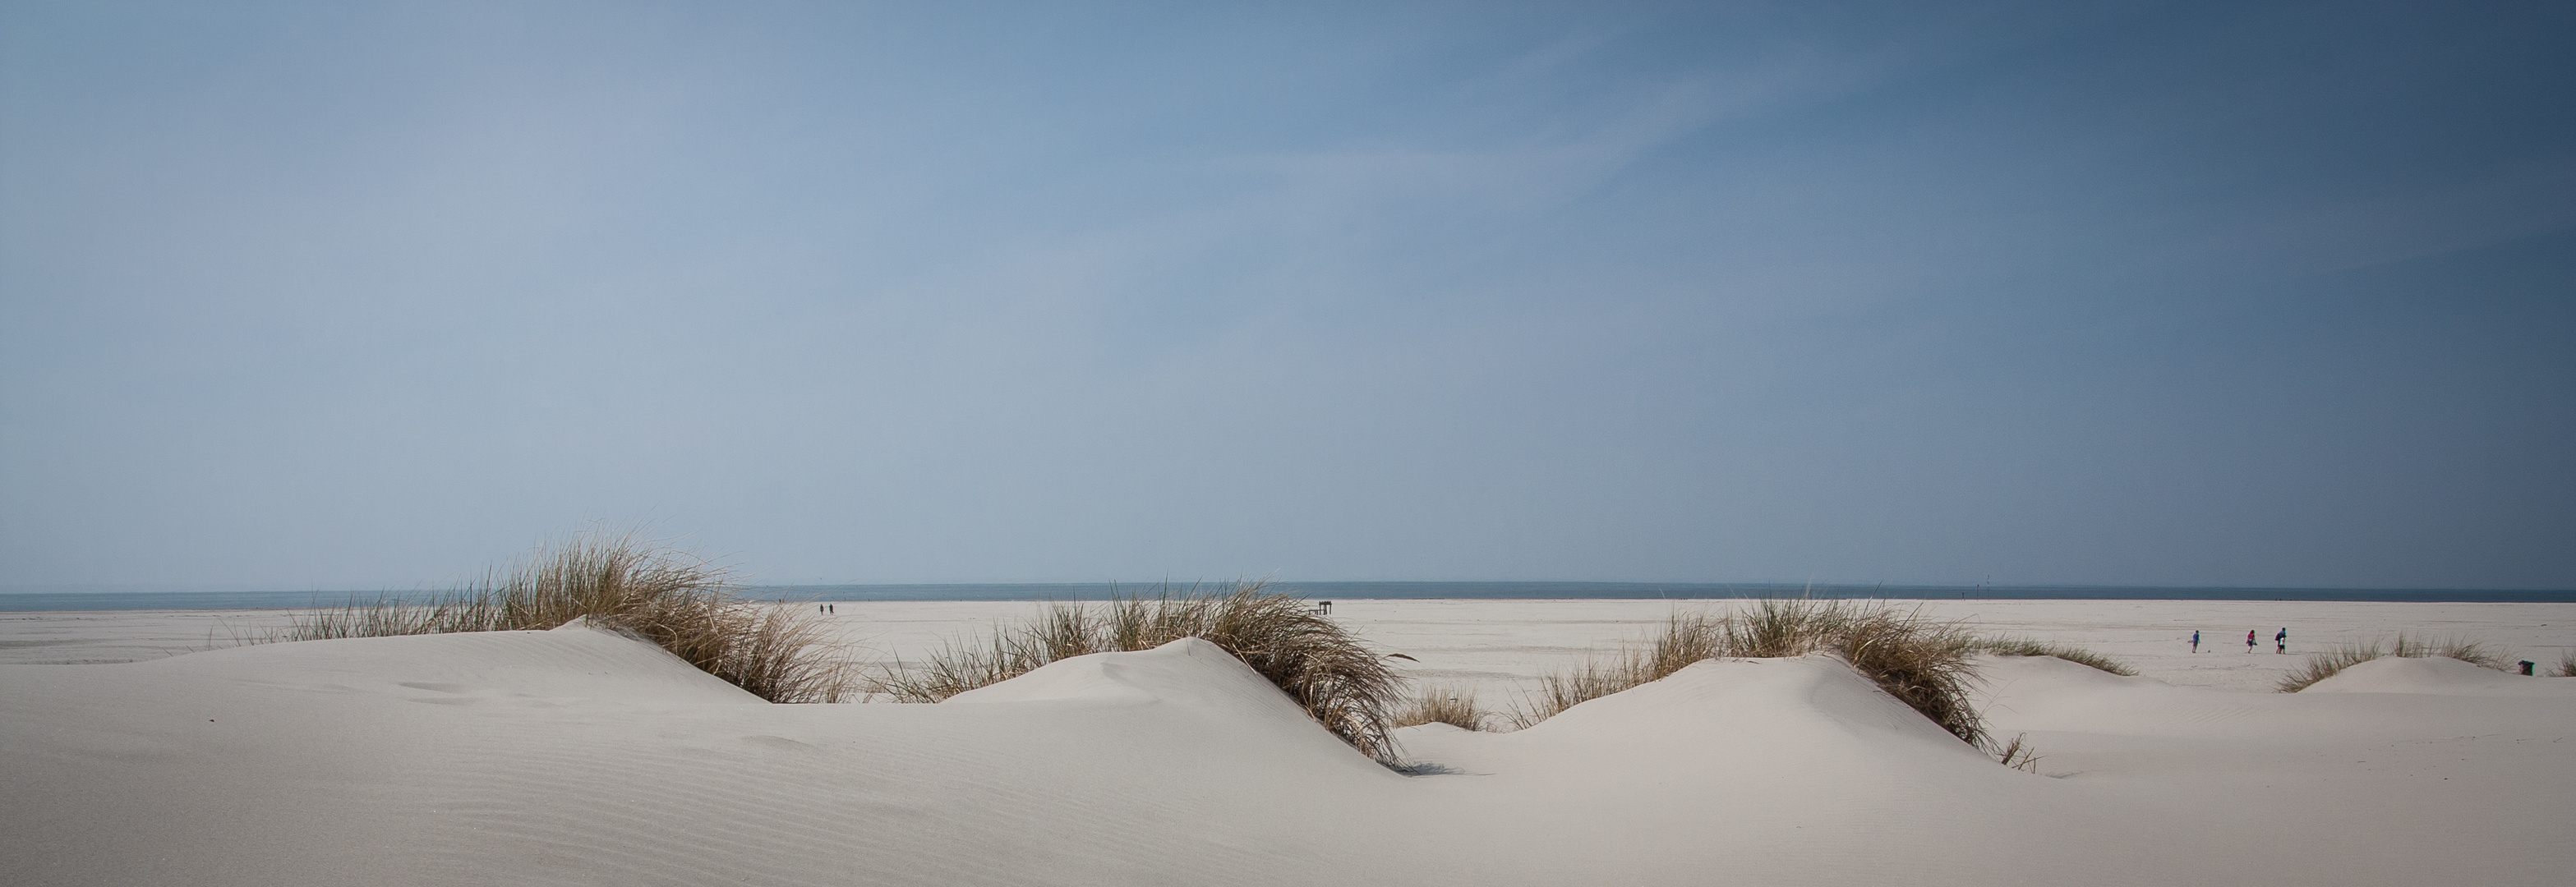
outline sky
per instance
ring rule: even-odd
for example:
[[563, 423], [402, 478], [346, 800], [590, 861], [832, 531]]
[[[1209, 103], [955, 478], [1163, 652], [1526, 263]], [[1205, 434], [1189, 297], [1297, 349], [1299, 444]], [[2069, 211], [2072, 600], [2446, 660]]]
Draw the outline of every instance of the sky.
[[1518, 580], [2576, 588], [2576, 52], [2576, 7], [2551, 3], [1444, 4], [10, 3], [0, 7], [0, 587], [315, 590], [438, 586], [584, 527], [646, 528], [773, 583], [1229, 580]]

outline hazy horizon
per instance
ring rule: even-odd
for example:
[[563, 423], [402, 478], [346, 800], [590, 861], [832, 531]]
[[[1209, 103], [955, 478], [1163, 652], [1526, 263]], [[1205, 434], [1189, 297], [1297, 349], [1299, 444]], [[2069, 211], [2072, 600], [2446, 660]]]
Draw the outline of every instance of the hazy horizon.
[[760, 584], [1103, 581], [1133, 577], [2499, 589], [2576, 589], [2576, 8], [2560, 4], [2135, 3], [1104, 6], [10, 3], [0, 33], [0, 587], [417, 588], [449, 584], [592, 524], [643, 526], [741, 566]]
[[[1839, 590], [1878, 587], [1905, 589], [2155, 589], [2226, 591], [2419, 591], [2576, 592], [2576, 588], [2489, 588], [2407, 585], [2375, 586], [2312, 585], [2274, 586], [2185, 585], [2131, 585], [2088, 583], [1808, 583], [1803, 580], [1605, 580], [1558, 578], [1486, 580], [1474, 579], [1340, 579], [1310, 580], [1282, 577], [1248, 577], [1244, 579], [1178, 579], [981, 582], [975, 581], [901, 582], [768, 581], [753, 576], [740, 583], [743, 587], [772, 589], [841, 588], [986, 587], [1155, 589], [1162, 587], [1229, 587], [1238, 582], [1260, 581], [1277, 587], [1374, 585], [1558, 585], [1699, 588], [1828, 588]], [[0, 594], [239, 594], [436, 593], [472, 580], [464, 579], [407, 586], [291, 587], [253, 583], [113, 583], [0, 585]]]

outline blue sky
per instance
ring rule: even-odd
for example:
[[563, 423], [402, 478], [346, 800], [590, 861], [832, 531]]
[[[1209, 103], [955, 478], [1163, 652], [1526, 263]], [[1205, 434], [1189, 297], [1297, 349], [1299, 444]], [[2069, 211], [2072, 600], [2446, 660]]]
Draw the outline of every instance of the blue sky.
[[436, 585], [591, 521], [652, 525], [776, 582], [1435, 579], [2576, 587], [2576, 54], [2576, 12], [2561, 4], [1750, 4], [1136, 5], [12, 3], [0, 16], [0, 586], [339, 588]]

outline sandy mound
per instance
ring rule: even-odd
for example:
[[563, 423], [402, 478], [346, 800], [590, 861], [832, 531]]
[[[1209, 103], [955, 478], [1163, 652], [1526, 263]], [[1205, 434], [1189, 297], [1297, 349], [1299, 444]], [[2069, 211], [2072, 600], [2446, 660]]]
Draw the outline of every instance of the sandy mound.
[[2239, 873], [2298, 884], [2557, 883], [2576, 855], [2549, 830], [2576, 781], [2562, 740], [2576, 729], [2576, 705], [2524, 697], [2381, 690], [2288, 696], [2182, 689], [2048, 660], [2000, 659], [1991, 666], [1990, 716], [2001, 731], [2029, 731], [2052, 777], [2005, 770], [1933, 726], [1830, 657], [1706, 662], [1511, 735], [1416, 727], [1399, 732], [1424, 775], [1400, 776], [1344, 747], [1250, 670], [1203, 641], [1070, 659], [939, 705], [767, 705], [649, 646], [605, 631], [569, 630], [315, 642], [234, 649], [120, 666], [0, 666], [0, 851], [13, 884], [704, 884], [1476, 884], [1673, 883], [2140, 884]]
[[1015, 703], [1058, 702], [1080, 705], [1173, 705], [1191, 708], [1203, 714], [1233, 717], [1293, 735], [1309, 728], [1333, 749], [1348, 748], [1320, 728], [1287, 696], [1259, 674], [1211, 642], [1188, 637], [1153, 650], [1080, 656], [1058, 661], [1009, 680], [952, 697], [952, 703]]
[[2454, 659], [2439, 657], [2389, 657], [2357, 663], [2304, 689], [2300, 693], [2427, 693], [2558, 696], [2576, 701], [2576, 680], [2534, 677], [2506, 673]]
[[[1793, 659], [1712, 661], [1696, 664], [1658, 682], [1580, 705], [1529, 730], [1500, 734], [1407, 729], [1402, 737], [1409, 752], [1460, 772], [1421, 780], [1448, 840], [1514, 861], [1484, 875], [1520, 883], [1622, 883], [1635, 881], [1829, 883], [1886, 878], [1915, 883], [1972, 883], [1992, 877], [1996, 844], [2015, 831], [2046, 826], [2034, 812], [2056, 807], [2063, 785], [2002, 767], [1886, 695], [1835, 657], [1818, 655]], [[2060, 847], [2017, 847], [2013, 855], [2052, 865], [2074, 865]], [[1530, 840], [1561, 849], [1563, 855], [1530, 853]]]

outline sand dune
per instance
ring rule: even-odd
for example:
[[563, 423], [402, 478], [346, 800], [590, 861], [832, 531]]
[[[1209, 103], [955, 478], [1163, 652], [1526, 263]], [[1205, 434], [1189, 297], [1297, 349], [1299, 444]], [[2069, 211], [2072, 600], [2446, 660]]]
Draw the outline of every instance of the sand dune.
[[1243, 665], [1202, 641], [1070, 659], [939, 705], [768, 705], [630, 637], [574, 625], [561, 630], [312, 642], [236, 648], [121, 665], [0, 666], [0, 853], [12, 884], [705, 884], [1602, 884], [1655, 883], [2160, 884], [2172, 882], [2558, 884], [2576, 865], [2576, 850], [2547, 836], [2576, 792], [2576, 680], [2509, 676], [2442, 660], [2371, 661], [2294, 696], [2175, 686], [2045, 659], [1991, 660], [1983, 707], [2002, 734], [2027, 733], [2045, 754], [2040, 776], [1996, 766], [1830, 658], [1710, 661], [1513, 734], [1428, 726], [1398, 731], [1417, 775], [1398, 774], [1354, 754]]

